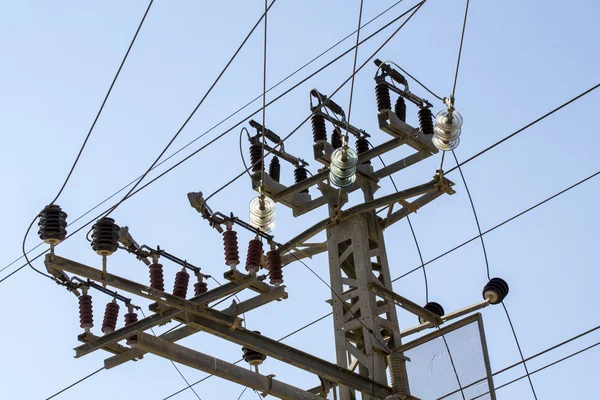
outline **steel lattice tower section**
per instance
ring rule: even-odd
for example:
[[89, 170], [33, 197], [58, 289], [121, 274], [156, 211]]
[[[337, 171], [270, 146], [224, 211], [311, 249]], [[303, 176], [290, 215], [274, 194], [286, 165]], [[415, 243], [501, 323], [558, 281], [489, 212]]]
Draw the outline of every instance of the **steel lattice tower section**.
[[[364, 214], [359, 214], [338, 225], [334, 225], [327, 229], [327, 239], [331, 287], [337, 363], [342, 367], [353, 369], [358, 366], [359, 373], [383, 384], [387, 384], [386, 369], [386, 356], [389, 350], [401, 345], [400, 332], [395, 304], [384, 299], [378, 301], [377, 297], [369, 288], [370, 283], [379, 285], [388, 290], [393, 291], [383, 232], [374, 210]], [[356, 398], [354, 391], [346, 387], [340, 387], [340, 400], [350, 400]], [[365, 202], [373, 200], [373, 184], [365, 183], [362, 188]], [[337, 209], [330, 207], [330, 216], [335, 217]], [[364, 163], [361, 167], [372, 169], [369, 165]], [[407, 379], [405, 369], [402, 374]]]

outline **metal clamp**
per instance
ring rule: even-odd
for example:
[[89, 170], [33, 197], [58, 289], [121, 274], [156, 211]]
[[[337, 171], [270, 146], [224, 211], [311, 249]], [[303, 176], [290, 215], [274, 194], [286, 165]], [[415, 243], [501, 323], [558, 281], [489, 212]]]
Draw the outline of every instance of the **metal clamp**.
[[268, 389], [260, 394], [262, 395], [260, 396], [265, 397], [269, 395], [272, 394], [272, 384], [273, 379], [276, 375], [274, 374], [270, 374], [266, 376], [266, 377], [268, 381]]

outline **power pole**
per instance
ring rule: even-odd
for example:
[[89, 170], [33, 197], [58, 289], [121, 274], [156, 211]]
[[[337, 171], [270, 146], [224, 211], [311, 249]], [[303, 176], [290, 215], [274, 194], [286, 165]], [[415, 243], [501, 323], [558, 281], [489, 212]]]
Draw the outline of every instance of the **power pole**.
[[[386, 64], [376, 62], [382, 73], [376, 77], [379, 128], [391, 136], [388, 141], [369, 149], [368, 133], [349, 124], [341, 107], [317, 90], [310, 91], [315, 160], [324, 166], [309, 178], [304, 167], [309, 163], [286, 152], [279, 136], [254, 121], [249, 122], [259, 133], [251, 138], [252, 186], [258, 191], [260, 207], [250, 221], [263, 221], [265, 225], [250, 224], [234, 216], [213, 212], [200, 192], [187, 194], [191, 204], [216, 230], [223, 232], [228, 270], [223, 276], [229, 282], [208, 291], [204, 280], [208, 277], [196, 266], [162, 249], [137, 244], [125, 227], [119, 228], [111, 218], [100, 219], [93, 229], [92, 247], [103, 258], [103, 270], [98, 269], [55, 255], [54, 248], [67, 232], [57, 234], [56, 226], [66, 226], [66, 215], [54, 206], [43, 210], [39, 233], [52, 247], [45, 261], [47, 270], [63, 282], [79, 297], [81, 325], [85, 332], [77, 338], [84, 343], [75, 349], [77, 358], [101, 349], [114, 354], [103, 363], [109, 369], [151, 353], [212, 374], [282, 399], [322, 399], [330, 393], [339, 400], [370, 399], [418, 399], [411, 394], [402, 337], [436, 326], [502, 300], [508, 291], [499, 280], [489, 283], [484, 291], [484, 301], [454, 313], [443, 316], [443, 309], [428, 305], [422, 307], [394, 292], [383, 230], [444, 194], [454, 194], [453, 185], [439, 169], [431, 181], [380, 197], [375, 196], [380, 180], [438, 153], [432, 133], [431, 104], [409, 91], [387, 81], [388, 76], [402, 85], [401, 75]], [[288, 297], [281, 276], [281, 267], [326, 251], [328, 255], [336, 353], [336, 362], [332, 363], [249, 330], [242, 326], [241, 314]], [[297, 216], [327, 205], [328, 217], [284, 243], [277, 243], [264, 226], [272, 226], [267, 201], [284, 204]], [[178, 340], [202, 331], [243, 346], [244, 359], [256, 368], [250, 371], [206, 354], [175, 344]], [[319, 385], [312, 389], [302, 389], [260, 373], [257, 367], [269, 356], [314, 374], [319, 378]], [[107, 259], [118, 247], [130, 252], [150, 267], [150, 286], [109, 273]], [[107, 306], [100, 337], [90, 333], [93, 327], [90, 288], [105, 293], [127, 305], [126, 327], [116, 329], [117, 306]], [[234, 226], [251, 231], [255, 238], [250, 242], [245, 274], [238, 269], [239, 254]], [[401, 146], [414, 149], [411, 154], [377, 170], [371, 164], [371, 160]], [[151, 316], [138, 320], [131, 299], [118, 295], [115, 289], [155, 301], [150, 307]], [[356, 164], [346, 170], [334, 162], [341, 149], [351, 155], [346, 143], [350, 134], [357, 140]], [[180, 266], [172, 294], [164, 289], [162, 258]], [[398, 323], [397, 305], [420, 317], [421, 325], [402, 331]], [[295, 166], [296, 183], [287, 187], [279, 182], [279, 158]], [[218, 310], [207, 305], [242, 291], [253, 291], [253, 297]], [[419, 106], [420, 129], [405, 123], [405, 99]], [[145, 331], [171, 321], [182, 322], [182, 326], [154, 338]], [[360, 189], [364, 202], [345, 209], [348, 194]], [[197, 278], [193, 298], [186, 297], [190, 272]], [[264, 151], [277, 157], [267, 174], [264, 170]], [[395, 110], [391, 110], [389, 89], [400, 95]], [[325, 121], [335, 126], [331, 142], [327, 140]], [[327, 233], [325, 242], [312, 243], [308, 240], [323, 232]], [[271, 251], [262, 256], [262, 240], [269, 244]], [[259, 271], [261, 267], [269, 270], [270, 283]], [[269, 139], [275, 146], [260, 141], [260, 137]], [[342, 141], [341, 131], [347, 131], [346, 138]], [[314, 197], [315, 187], [321, 194]], [[118, 343], [125, 339], [127, 346]], [[387, 370], [392, 378], [388, 383]]]

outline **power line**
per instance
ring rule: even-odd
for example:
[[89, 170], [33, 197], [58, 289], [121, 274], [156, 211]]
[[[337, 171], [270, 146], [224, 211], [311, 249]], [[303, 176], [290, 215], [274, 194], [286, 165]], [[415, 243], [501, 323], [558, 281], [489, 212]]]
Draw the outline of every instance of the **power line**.
[[360, 38], [360, 33], [362, 17], [363, 9], [363, 0], [360, 1], [358, 24], [358, 27], [356, 35], [356, 43], [354, 55], [353, 68], [350, 93], [348, 112], [347, 120], [346, 133], [346, 145], [348, 141], [348, 135], [349, 133], [348, 128], [350, 124], [350, 120], [352, 108], [352, 104], [354, 87], [355, 80], [357, 59], [358, 53], [358, 45]]
[[160, 160], [172, 144], [187, 125], [192, 118], [224, 74], [242, 49], [251, 36], [254, 31], [259, 25], [263, 18], [266, 18], [268, 10], [272, 7], [277, 0], [272, 0], [271, 4], [266, 9], [262, 15], [244, 39], [210, 87], [188, 117], [186, 119], [182, 125], [161, 152], [152, 164], [133, 186], [125, 196], [107, 211], [106, 217], [122, 204], [137, 187]]
[[[596, 172], [570, 186], [562, 190], [534, 205], [487, 230], [480, 235], [485, 235], [523, 215], [524, 215], [538, 207], [561, 195], [578, 186], [599, 175], [600, 175], [600, 170]], [[427, 265], [453, 252], [479, 238], [479, 234], [455, 247], [441, 254], [426, 262], [424, 265]], [[393, 282], [394, 282], [414, 272], [423, 267], [424, 266], [419, 266], [394, 279]]]
[[[529, 357], [522, 361], [515, 363], [493, 373], [492, 376], [496, 376], [509, 370], [524, 363], [532, 360], [540, 356], [565, 345], [571, 342], [598, 330], [600, 329], [600, 325], [572, 337], [546, 349], [539, 352]], [[559, 360], [549, 364], [535, 371], [531, 372], [531, 375], [542, 370], [574, 356], [590, 349], [600, 344], [599, 342], [591, 346], [585, 348]], [[479, 383], [484, 382], [487, 378], [487, 377], [471, 383], [470, 384], [452, 392], [446, 394], [442, 397], [441, 397], [436, 400], [441, 400], [451, 396], [461, 390], [467, 389]], [[496, 388], [497, 389], [508, 385], [526, 377], [528, 375], [523, 375], [523, 376], [513, 381]], [[480, 396], [486, 395], [485, 393]]]
[[[600, 87], [600, 82], [585, 91], [576, 96], [559, 106], [535, 120], [502, 139], [496, 142], [490, 146], [484, 149], [467, 159], [460, 163], [460, 166], [463, 166], [469, 162], [487, 152], [497, 146], [513, 137], [532, 126], [565, 107], [570, 104]], [[445, 173], [447, 174], [453, 171], [459, 167], [457, 165]]]
[[[466, 180], [459, 162], [453, 149], [452, 153], [462, 180], [465, 187], [475, 220], [479, 235], [484, 256], [486, 271], [488, 279], [491, 279], [489, 263], [484, 239], [475, 206], [467, 184]], [[502, 302], [502, 306], [504, 310], [520, 356], [527, 375], [528, 381], [534, 397], [537, 400], [537, 395], [530, 376], [529, 377], [529, 372], [518, 337], [508, 310], [503, 300]]]
[[[254, 99], [190, 142], [169, 156], [161, 162], [154, 166], [155, 168], [162, 164], [219, 126], [244, 109], [262, 96], [262, 94]], [[267, 104], [269, 106], [284, 96], [346, 55], [354, 49], [354, 46], [344, 52], [328, 63], [299, 82]], [[194, 152], [187, 157], [152, 181], [152, 182], [164, 175], [174, 168], [187, 160], [229, 132], [260, 111], [260, 109], [258, 109], [210, 142]], [[356, 32], [356, 30], [338, 42], [270, 88], [267, 93], [336, 47]], [[74, 220], [70, 225], [72, 225], [139, 180], [141, 176], [132, 181]], [[363, 44], [393, 24], [419, 5], [419, 3], [389, 22], [369, 36], [361, 41], [359, 45]], [[383, 15], [404, 0], [399, 0], [388, 8], [363, 25], [364, 27]], [[24, 268], [28, 264], [23, 265], [2, 279], [0, 283]], [[47, 249], [32, 259], [32, 261], [37, 259], [48, 251]], [[23, 257], [23, 255], [2, 269], [2, 271]], [[26, 252], [27, 254], [43, 244], [43, 242]], [[79, 228], [77, 232], [96, 219], [94, 218], [84, 226]], [[139, 190], [129, 196], [139, 192]], [[146, 184], [142, 189], [147, 186]]]
[[77, 381], [52, 395], [45, 400], [49, 400], [68, 390], [69, 389], [82, 382], [93, 376], [106, 368], [102, 367], [97, 370], [91, 373]]
[[467, 0], [466, 3], [464, 18], [460, 42], [455, 73], [452, 93], [452, 97], [454, 97], [456, 88], [459, 70], [462, 52], [465, 32], [470, 1], [471, 0]]
[[50, 204], [54, 204], [58, 199], [66, 186], [74, 170], [91, 135], [109, 97], [115, 84], [126, 61], [133, 46], [149, 12], [154, 0], [151, 0], [149, 3], [141, 21], [140, 22], [125, 54], [106, 94], [89, 130], [70, 170], [65, 180], [57, 194]]

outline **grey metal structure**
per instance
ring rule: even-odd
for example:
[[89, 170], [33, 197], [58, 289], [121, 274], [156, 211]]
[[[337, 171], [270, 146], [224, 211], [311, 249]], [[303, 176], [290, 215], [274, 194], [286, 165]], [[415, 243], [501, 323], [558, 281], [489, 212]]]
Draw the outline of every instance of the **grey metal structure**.
[[[323, 399], [332, 388], [339, 400], [372, 399], [412, 399], [405, 366], [406, 360], [398, 351], [402, 348], [402, 337], [429, 327], [441, 325], [446, 319], [435, 314], [393, 292], [384, 236], [385, 229], [444, 194], [453, 194], [452, 183], [439, 170], [430, 182], [376, 198], [379, 180], [429, 157], [438, 152], [431, 142], [431, 138], [397, 118], [390, 110], [378, 114], [379, 127], [391, 136], [389, 140], [358, 155], [357, 179], [355, 183], [343, 189], [334, 188], [329, 181], [329, 164], [333, 148], [327, 141], [319, 141], [313, 145], [315, 160], [324, 165], [319, 172], [303, 181], [287, 186], [275, 181], [267, 173], [255, 172], [252, 176], [253, 187], [272, 199], [292, 209], [294, 217], [323, 206], [328, 206], [329, 216], [282, 244], [273, 242], [283, 255], [283, 265], [327, 251], [328, 255], [336, 353], [336, 362], [332, 363], [244, 328], [240, 315], [256, 308], [288, 297], [284, 287], [266, 284], [265, 277], [232, 270], [223, 275], [230, 282], [190, 299], [184, 299], [147, 286], [59, 256], [52, 251], [46, 257], [45, 264], [50, 273], [70, 273], [154, 301], [150, 308], [152, 315], [99, 337], [87, 332], [77, 337], [83, 344], [75, 348], [77, 358], [101, 349], [113, 354], [103, 364], [109, 369], [151, 353], [227, 379], [282, 399]], [[203, 353], [180, 346], [174, 342], [203, 331], [315, 374], [321, 384], [314, 389], [304, 390], [228, 363]], [[403, 145], [413, 149], [413, 153], [378, 170], [371, 167], [370, 160]], [[421, 317], [426, 323], [404, 332], [399, 329], [396, 305]], [[220, 310], [213, 309], [210, 304], [244, 290], [250, 290], [256, 293], [253, 297]], [[171, 321], [183, 322], [182, 327], [155, 337], [143, 332]], [[349, 192], [362, 191], [364, 202], [345, 209]], [[191, 198], [189, 202], [209, 219], [212, 212], [205, 203]], [[137, 345], [127, 348], [117, 342], [137, 334]], [[343, 127], [343, 123], [315, 108], [314, 113], [323, 115], [331, 123]], [[311, 244], [310, 239], [325, 231], [327, 240]], [[314, 198], [304, 190], [314, 185], [321, 194]], [[366, 132], [352, 126], [353, 134], [367, 136]], [[219, 228], [220, 223], [212, 220], [210, 225]], [[390, 385], [386, 372], [392, 369]]]

